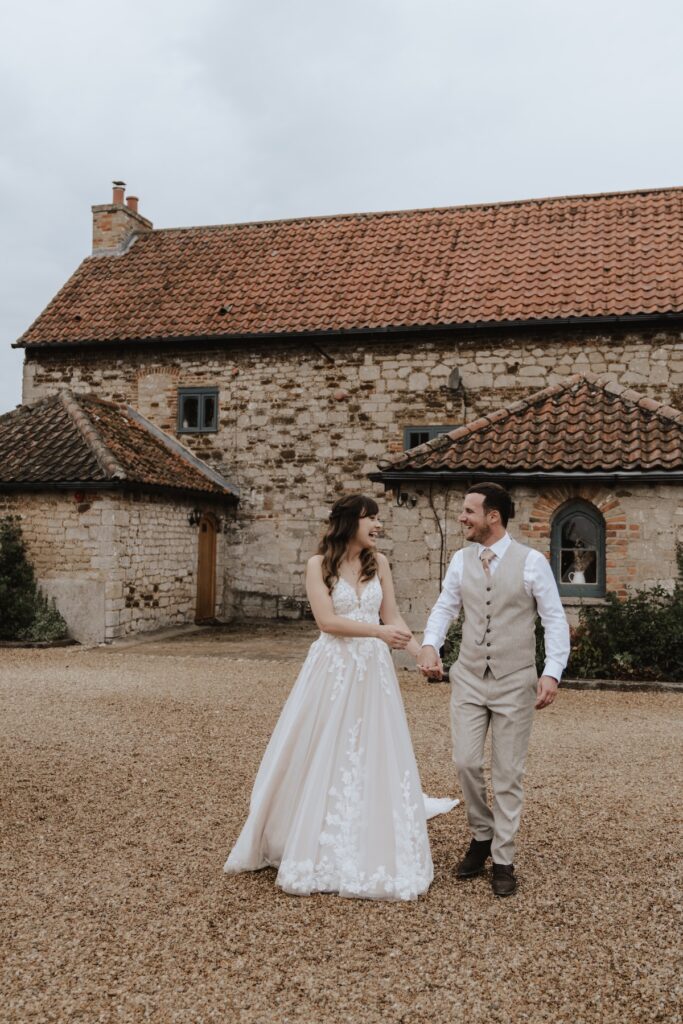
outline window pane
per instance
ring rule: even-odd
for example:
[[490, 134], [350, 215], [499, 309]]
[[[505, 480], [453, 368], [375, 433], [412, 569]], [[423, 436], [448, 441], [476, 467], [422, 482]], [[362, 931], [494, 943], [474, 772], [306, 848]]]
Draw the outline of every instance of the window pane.
[[414, 447], [427, 442], [430, 438], [429, 431], [411, 431], [409, 434], [409, 447]]
[[183, 429], [195, 429], [199, 427], [199, 400], [197, 397], [183, 396], [182, 401], [182, 421]]
[[561, 582], [577, 585], [597, 583], [597, 551], [593, 549], [578, 547], [568, 549], [564, 548], [561, 551]]
[[216, 425], [216, 400], [214, 396], [204, 396], [204, 409], [203, 428], [214, 428]]
[[596, 524], [586, 516], [579, 513], [568, 518], [562, 525], [561, 540], [561, 547], [566, 548], [587, 547], [596, 548], [598, 539]]
[[561, 582], [577, 585], [597, 583], [597, 568], [598, 534], [597, 525], [585, 515], [578, 513], [568, 518], [562, 525], [561, 538]]

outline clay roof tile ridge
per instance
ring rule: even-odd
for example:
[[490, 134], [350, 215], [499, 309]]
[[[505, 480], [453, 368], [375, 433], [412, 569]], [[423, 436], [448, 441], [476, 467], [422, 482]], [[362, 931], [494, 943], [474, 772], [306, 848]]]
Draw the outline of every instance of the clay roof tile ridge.
[[107, 447], [94, 424], [86, 412], [79, 403], [77, 398], [70, 389], [64, 389], [60, 394], [60, 399], [69, 416], [95, 457], [98, 463], [109, 479], [125, 480], [127, 475], [124, 469], [113, 454]]

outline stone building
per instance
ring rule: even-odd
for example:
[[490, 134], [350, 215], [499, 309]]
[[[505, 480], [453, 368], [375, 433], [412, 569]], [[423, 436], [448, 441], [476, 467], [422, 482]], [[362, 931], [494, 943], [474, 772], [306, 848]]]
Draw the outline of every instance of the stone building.
[[[511, 530], [548, 553], [559, 514], [577, 502], [575, 519], [564, 525], [583, 544], [603, 538], [593, 564], [604, 569], [598, 590], [564, 545], [565, 601], [600, 600], [602, 591], [674, 580], [676, 539], [683, 540], [679, 413], [683, 403], [683, 189], [670, 189], [451, 208], [180, 229], [154, 229], [117, 182], [111, 204], [93, 207], [93, 251], [17, 343], [25, 352], [23, 402], [28, 405], [67, 387], [129, 406], [240, 488], [241, 501], [224, 539], [227, 573], [216, 611], [221, 617], [299, 615], [304, 608], [303, 570], [331, 501], [343, 491], [371, 488], [381, 500], [386, 528], [385, 550], [394, 563], [398, 596], [411, 624], [419, 628], [436, 594], [446, 558], [462, 541], [457, 525], [457, 495], [469, 478], [496, 471], [510, 482], [518, 511]], [[440, 452], [438, 435], [479, 422], [494, 436], [506, 409], [514, 421], [515, 406], [552, 387], [584, 396], [572, 408], [574, 433], [594, 440], [590, 464], [561, 465], [562, 477], [547, 478], [545, 461], [531, 467], [528, 460], [463, 463], [464, 477], [418, 479], [425, 443]], [[669, 430], [665, 460], [648, 447], [640, 479], [627, 482], [617, 473], [620, 458], [628, 470], [628, 447], [611, 448], [615, 408], [640, 432]], [[553, 423], [554, 400], [536, 396], [541, 426]], [[611, 461], [600, 474], [600, 449], [609, 441]], [[393, 456], [411, 479], [389, 473]], [[461, 449], [457, 432], [450, 447], [454, 458]], [[415, 449], [410, 462], [402, 463], [404, 449]]]
[[57, 604], [76, 640], [101, 643], [131, 633], [213, 617], [227, 575], [225, 538], [220, 528], [231, 521], [237, 499], [235, 487], [130, 408], [124, 410], [90, 395], [77, 395], [65, 390], [0, 417], [0, 516], [17, 515], [39, 585]]

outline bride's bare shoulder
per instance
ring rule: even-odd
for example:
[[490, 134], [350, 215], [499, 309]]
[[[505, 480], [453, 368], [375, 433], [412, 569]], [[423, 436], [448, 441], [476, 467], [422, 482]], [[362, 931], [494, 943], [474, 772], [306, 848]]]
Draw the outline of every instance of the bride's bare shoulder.
[[383, 553], [379, 552], [376, 555], [377, 564], [379, 569], [380, 575], [390, 571], [390, 565], [388, 559]]
[[307, 564], [307, 569], [312, 570], [319, 569], [322, 565], [323, 560], [323, 556], [319, 554], [315, 554], [308, 559]]

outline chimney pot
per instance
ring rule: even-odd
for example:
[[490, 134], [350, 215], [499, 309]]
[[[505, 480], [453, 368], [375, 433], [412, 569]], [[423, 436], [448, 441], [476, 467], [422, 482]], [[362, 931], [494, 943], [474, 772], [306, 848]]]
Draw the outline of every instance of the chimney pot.
[[123, 254], [136, 236], [153, 230], [153, 223], [138, 212], [138, 197], [132, 195], [125, 198], [125, 182], [116, 179], [113, 183], [113, 203], [92, 206], [93, 220], [93, 243], [92, 252], [94, 256], [109, 256]]

